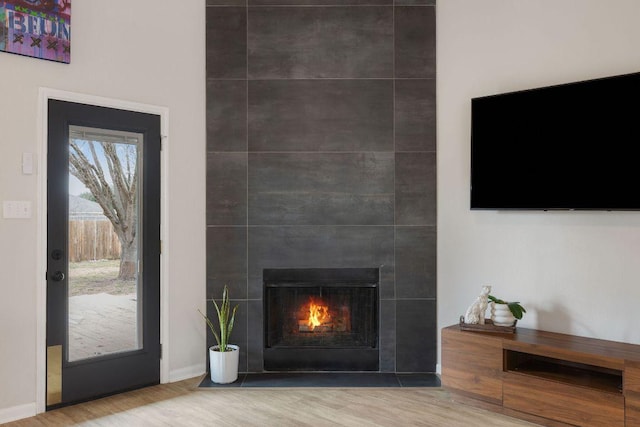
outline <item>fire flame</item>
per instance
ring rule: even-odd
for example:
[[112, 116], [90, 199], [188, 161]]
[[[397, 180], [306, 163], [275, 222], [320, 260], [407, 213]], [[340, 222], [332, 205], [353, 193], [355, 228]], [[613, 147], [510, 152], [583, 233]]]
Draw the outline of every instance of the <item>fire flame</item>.
[[331, 317], [330, 315], [328, 306], [323, 305], [319, 304], [312, 300], [309, 304], [309, 310], [308, 325], [312, 331], [314, 328], [330, 321]]

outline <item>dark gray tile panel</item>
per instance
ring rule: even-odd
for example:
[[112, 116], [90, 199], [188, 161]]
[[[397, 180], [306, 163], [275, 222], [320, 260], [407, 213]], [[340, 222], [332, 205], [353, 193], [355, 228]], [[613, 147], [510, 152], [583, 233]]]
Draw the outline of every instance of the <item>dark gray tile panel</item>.
[[247, 350], [248, 348], [248, 372], [263, 372], [264, 370], [263, 352], [264, 342], [263, 326], [264, 322], [263, 311], [263, 300], [248, 300], [249, 313], [248, 315], [249, 325]]
[[198, 386], [200, 388], [212, 388], [285, 387], [378, 387], [441, 387], [441, 380], [436, 373], [408, 374], [349, 372], [303, 372], [269, 372], [267, 373], [255, 373], [239, 374], [236, 382], [229, 384], [218, 384], [211, 381], [209, 376], [204, 377]]
[[397, 298], [436, 298], [436, 232], [434, 226], [422, 227], [405, 227], [397, 226], [395, 236], [396, 241], [395, 254], [396, 292]]
[[436, 153], [396, 153], [396, 225], [436, 225]]
[[241, 387], [400, 387], [400, 382], [396, 375], [391, 374], [371, 373], [332, 373], [334, 372], [311, 373], [285, 372], [287, 373], [273, 372], [274, 373], [253, 374], [247, 375]]
[[393, 84], [391, 80], [262, 80], [249, 82], [249, 151], [393, 151]]
[[246, 78], [247, 72], [246, 51], [247, 47], [246, 38], [246, 7], [206, 7], [206, 68], [207, 78]]
[[249, 298], [261, 298], [263, 290], [262, 273], [264, 268], [380, 268], [380, 288], [381, 295], [393, 288], [393, 227], [387, 226], [299, 226], [289, 227], [282, 226], [278, 227], [249, 227]]
[[246, 373], [242, 374], [238, 373], [238, 380], [232, 383], [222, 384], [212, 382], [209, 374], [206, 375], [201, 381], [198, 387], [204, 387], [208, 388], [212, 387], [219, 388], [237, 388], [242, 387], [242, 385], [246, 379], [247, 375]]
[[397, 300], [396, 336], [397, 344], [396, 362], [397, 372], [435, 372], [437, 356], [436, 315], [436, 302], [432, 300]]
[[394, 153], [293, 153], [291, 154], [249, 154], [249, 225], [392, 225], [394, 218]]
[[207, 6], [245, 6], [246, 4], [246, 0], [207, 0], [206, 3]]
[[411, 79], [409, 80], [396, 80], [395, 85], [395, 151], [436, 151], [436, 79]]
[[241, 346], [240, 372], [263, 372], [263, 346], [262, 269], [267, 268], [380, 268], [380, 371], [385, 372], [433, 372], [436, 359], [436, 221], [435, 0], [310, 0], [247, 0], [220, 0], [207, 0], [207, 235], [207, 297], [220, 297], [224, 284], [229, 284], [232, 297], [241, 303], [232, 340]]
[[380, 345], [380, 372], [395, 372], [396, 368], [395, 364], [396, 360], [396, 300], [380, 300], [380, 307], [379, 337]]
[[441, 382], [440, 378], [437, 374], [433, 373], [428, 373], [424, 374], [397, 374], [397, 377], [400, 382], [402, 387], [441, 387]]
[[392, 262], [390, 265], [384, 265], [380, 270], [380, 281], [379, 298], [384, 299], [391, 299], [395, 297], [395, 266]]
[[436, 53], [435, 8], [431, 7], [395, 7], [395, 78], [434, 78], [436, 73]]
[[207, 151], [247, 151], [247, 82], [240, 80], [225, 80], [207, 79], [207, 86]]
[[314, 5], [318, 6], [325, 5], [341, 6], [358, 5], [392, 5], [394, 0], [249, 0], [249, 5], [252, 6], [285, 5], [300, 6]]
[[225, 284], [229, 286], [230, 297], [237, 299], [245, 299], [247, 295], [247, 227], [207, 227], [207, 298], [220, 298]]
[[429, 6], [433, 6], [436, 4], [436, 0], [395, 0], [395, 6], [412, 5]]
[[255, 79], [286, 78], [391, 78], [393, 71], [393, 14], [392, 7], [383, 6], [361, 7], [249, 7], [249, 19], [250, 25], [248, 34], [249, 76]]
[[247, 217], [247, 153], [207, 153], [207, 225], [246, 225]]

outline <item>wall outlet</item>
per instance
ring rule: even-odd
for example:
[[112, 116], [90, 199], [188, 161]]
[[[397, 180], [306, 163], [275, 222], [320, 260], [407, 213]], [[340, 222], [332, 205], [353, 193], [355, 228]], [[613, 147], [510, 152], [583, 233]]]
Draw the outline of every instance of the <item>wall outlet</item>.
[[31, 203], [30, 201], [3, 201], [3, 218], [8, 219], [18, 219], [31, 218], [32, 214]]

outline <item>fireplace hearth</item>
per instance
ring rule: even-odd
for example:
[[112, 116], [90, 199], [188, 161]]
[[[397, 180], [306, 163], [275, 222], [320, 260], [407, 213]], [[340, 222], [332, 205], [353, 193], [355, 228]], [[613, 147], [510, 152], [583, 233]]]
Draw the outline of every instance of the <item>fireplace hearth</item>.
[[379, 270], [374, 268], [344, 268], [340, 269], [265, 269], [263, 273], [265, 302], [265, 330], [264, 367], [266, 371], [377, 371], [379, 367], [378, 324], [378, 298]]

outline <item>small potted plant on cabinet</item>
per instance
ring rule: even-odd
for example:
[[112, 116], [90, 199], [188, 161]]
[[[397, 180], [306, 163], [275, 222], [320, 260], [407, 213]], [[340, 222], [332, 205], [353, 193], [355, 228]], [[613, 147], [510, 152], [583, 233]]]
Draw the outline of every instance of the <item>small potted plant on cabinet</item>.
[[516, 322], [518, 320], [522, 319], [523, 315], [526, 311], [524, 307], [518, 302], [507, 302], [488, 294], [488, 298], [491, 302], [491, 319], [494, 325], [501, 326], [513, 326]]
[[212, 321], [203, 313], [199, 310], [213, 334], [217, 344], [209, 348], [210, 364], [210, 373], [212, 382], [223, 384], [231, 383], [237, 380], [238, 376], [239, 347], [228, 343], [233, 328], [235, 316], [238, 305], [231, 309], [228, 287], [225, 284], [223, 292], [221, 304], [219, 306], [214, 299], [211, 299], [216, 310], [218, 321], [218, 328], [217, 329]]

